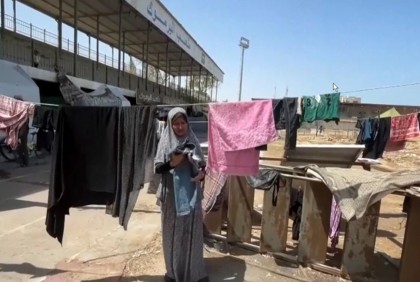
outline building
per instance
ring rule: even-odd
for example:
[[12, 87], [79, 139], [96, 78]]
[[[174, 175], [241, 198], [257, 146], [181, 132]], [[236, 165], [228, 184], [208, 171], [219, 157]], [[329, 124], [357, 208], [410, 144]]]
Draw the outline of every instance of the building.
[[343, 103], [361, 103], [361, 97], [349, 96], [342, 96], [341, 94], [340, 98], [340, 102]]
[[[21, 0], [20, 2], [56, 20], [56, 33], [39, 28], [28, 19], [16, 19], [16, 0], [13, 0], [13, 15], [5, 13], [5, 0], [1, 0], [0, 59], [14, 63], [35, 81], [38, 86], [42, 101], [48, 102], [60, 97], [57, 76], [58, 72], [65, 74], [83, 90], [90, 91], [104, 84], [116, 87], [133, 103], [151, 101], [157, 103], [173, 103], [185, 101], [192, 102], [205, 101], [217, 95], [217, 89], [209, 88], [206, 96], [199, 92], [188, 82], [198, 77], [208, 85], [216, 85], [223, 80], [224, 73], [215, 62], [160, 1], [112, 0], [102, 1], [96, 0]], [[75, 29], [73, 38], [62, 37], [64, 23]], [[108, 44], [112, 50], [112, 55], [102, 52], [100, 43]], [[88, 37], [88, 46], [83, 46], [80, 41], [80, 33]]]

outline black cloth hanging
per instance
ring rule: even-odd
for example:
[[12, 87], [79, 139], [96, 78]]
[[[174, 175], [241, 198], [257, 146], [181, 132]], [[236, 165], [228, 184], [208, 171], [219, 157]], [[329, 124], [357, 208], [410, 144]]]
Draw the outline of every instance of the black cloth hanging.
[[375, 159], [382, 158], [386, 146], [390, 136], [391, 124], [391, 117], [387, 117], [385, 118], [380, 118], [377, 124], [377, 129], [375, 133], [373, 138], [370, 142], [365, 144], [366, 146], [364, 151], [362, 155], [364, 158], [368, 158]]
[[365, 118], [361, 119], [358, 119], [355, 127], [359, 129], [360, 130], [356, 140], [356, 144], [365, 144], [366, 146], [367, 147], [372, 145], [376, 138], [378, 131], [379, 123], [379, 119], [377, 118]]
[[298, 98], [288, 98], [290, 97], [279, 100], [273, 100], [273, 113], [275, 124], [277, 130], [285, 129], [286, 131], [285, 149], [295, 149], [297, 141], [297, 131], [300, 126], [300, 115], [298, 115], [298, 108], [299, 104], [298, 102]]
[[62, 107], [58, 115], [57, 132], [53, 149], [51, 173], [46, 221], [47, 231], [50, 235], [62, 243], [65, 221], [65, 215], [69, 214], [69, 208], [94, 204], [99, 205], [109, 204], [113, 202], [117, 181], [117, 169], [119, 108], [101, 107]]
[[154, 116], [156, 109], [154, 106], [147, 107], [139, 106], [123, 107], [121, 111], [119, 126], [120, 126], [120, 134], [121, 138], [118, 153], [119, 162], [118, 173], [118, 186], [112, 208], [112, 216], [119, 217], [119, 222], [126, 230], [133, 210], [138, 198], [139, 193], [144, 184], [152, 180], [154, 173], [154, 158], [157, 145], [156, 124]]
[[285, 186], [286, 182], [284, 178], [282, 178], [281, 173], [275, 170], [269, 169], [262, 169], [257, 176], [249, 176], [245, 177], [247, 182], [249, 186], [256, 189], [265, 190], [272, 190], [272, 205], [276, 207], [279, 190]]
[[57, 126], [58, 113], [59, 109], [58, 107], [52, 107], [40, 105], [35, 105], [34, 116], [32, 123], [32, 127], [38, 128], [39, 129], [36, 136], [36, 140], [37, 150], [45, 149], [50, 153], [54, 138], [54, 131]]
[[301, 219], [303, 207], [303, 191], [302, 189], [298, 189], [292, 188], [290, 191], [291, 194], [290, 197], [289, 216], [293, 216], [292, 235], [292, 240], [299, 240], [300, 230]]
[[154, 119], [156, 107], [62, 107], [58, 115], [57, 132], [53, 148], [51, 174], [46, 222], [47, 232], [62, 244], [65, 221], [65, 215], [69, 214], [69, 208], [90, 205], [113, 205], [112, 216], [119, 216], [119, 222], [126, 228], [140, 190], [146, 182], [150, 181], [153, 169], [146, 170], [146, 166], [153, 166], [153, 159], [155, 152], [155, 143], [156, 131]]
[[32, 122], [32, 127], [48, 130], [52, 130], [56, 129], [58, 117], [59, 109], [58, 107], [52, 107], [40, 105], [35, 105], [33, 121]]

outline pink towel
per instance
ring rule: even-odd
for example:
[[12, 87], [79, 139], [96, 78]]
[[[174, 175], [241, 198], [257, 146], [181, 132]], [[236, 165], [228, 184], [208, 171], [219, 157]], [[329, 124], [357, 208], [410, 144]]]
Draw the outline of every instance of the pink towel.
[[18, 100], [6, 96], [0, 95], [0, 129], [5, 130], [7, 135], [6, 140], [6, 144], [10, 145], [12, 149], [16, 149], [18, 145], [18, 135], [19, 131], [22, 126], [29, 118], [33, 116], [35, 105], [32, 103]]
[[278, 139], [273, 116], [272, 100], [260, 101], [210, 104], [209, 109], [209, 130], [208, 128], [209, 142], [208, 167], [213, 171], [230, 175], [243, 176], [257, 175], [259, 168], [259, 151], [254, 148], [266, 144]]
[[392, 142], [401, 141], [420, 136], [419, 125], [418, 116], [417, 118], [417, 113], [413, 113], [415, 114], [411, 114], [393, 117], [391, 119], [391, 124], [390, 141]]

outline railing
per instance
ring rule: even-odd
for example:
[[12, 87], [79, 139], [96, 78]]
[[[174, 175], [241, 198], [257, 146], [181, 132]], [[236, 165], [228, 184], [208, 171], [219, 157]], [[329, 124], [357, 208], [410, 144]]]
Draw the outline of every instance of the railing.
[[[14, 23], [14, 18], [9, 15], [5, 15], [5, 28], [9, 30], [13, 31], [19, 34], [23, 35], [52, 46], [58, 48], [59, 39], [57, 35], [46, 30], [35, 26], [33, 24], [29, 23], [16, 19], [16, 26]], [[107, 55], [102, 53], [96, 53], [97, 51], [81, 45], [77, 43], [77, 55], [90, 59], [96, 59], [97, 54], [98, 54], [98, 62], [106, 65], [112, 67], [118, 66], [118, 60], [113, 59], [112, 56]], [[61, 46], [62, 50], [74, 53], [74, 42], [67, 38], [61, 38]], [[135, 74], [141, 77], [142, 75], [142, 70], [138, 69]], [[129, 69], [130, 65], [125, 63], [125, 68]]]
[[[30, 23], [25, 22], [18, 19], [14, 19], [14, 17], [9, 15], [5, 15], [5, 27], [6, 29], [57, 48], [59, 47], [59, 36], [41, 28], [37, 27]], [[79, 44], [77, 44], [77, 55], [89, 59], [113, 68], [118, 69], [118, 61], [111, 56], [99, 52]], [[130, 63], [121, 63], [121, 70], [134, 75], [144, 78], [143, 69], [136, 66]], [[61, 49], [70, 53], [74, 53], [74, 42], [67, 38], [61, 38]], [[171, 89], [178, 91], [183, 94], [191, 93], [191, 89], [186, 89], [178, 85], [172, 81], [165, 86]], [[207, 101], [208, 99], [207, 95], [193, 91], [193, 95], [186, 95], [194, 101], [196, 100]], [[147, 77], [148, 80], [164, 86], [156, 77]], [[134, 57], [131, 57], [140, 62], [141, 60]]]

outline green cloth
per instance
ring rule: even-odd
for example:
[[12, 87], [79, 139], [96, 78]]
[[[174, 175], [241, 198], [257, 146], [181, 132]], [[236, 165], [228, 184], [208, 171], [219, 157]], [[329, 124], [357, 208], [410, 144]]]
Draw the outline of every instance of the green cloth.
[[316, 96], [303, 96], [303, 112], [302, 121], [310, 123], [314, 121], [329, 121], [333, 120], [338, 122], [340, 118], [340, 93], [333, 93], [329, 94], [325, 94]]
[[330, 94], [327, 94], [321, 95], [321, 99], [318, 105], [316, 117], [317, 120], [331, 121], [332, 120], [339, 121], [340, 117], [340, 93], [334, 93]]
[[302, 98], [303, 108], [304, 108], [303, 112], [302, 121], [308, 122], [312, 122], [316, 120], [318, 104], [318, 102], [315, 98], [314, 96], [305, 96]]

